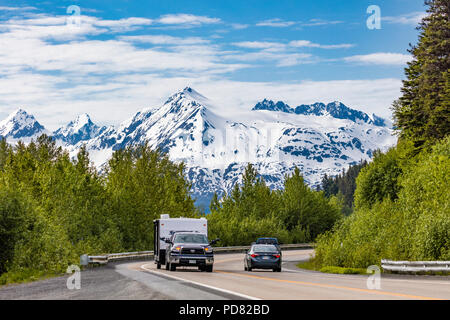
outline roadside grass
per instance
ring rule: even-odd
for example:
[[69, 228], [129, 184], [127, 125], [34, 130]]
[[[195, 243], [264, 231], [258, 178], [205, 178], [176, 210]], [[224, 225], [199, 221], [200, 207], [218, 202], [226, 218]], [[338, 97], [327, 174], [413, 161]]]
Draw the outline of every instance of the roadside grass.
[[26, 269], [21, 271], [12, 271], [5, 273], [0, 276], [0, 286], [12, 284], [26, 283], [35, 281], [42, 280], [58, 276], [61, 276], [61, 274], [44, 272], [45, 271], [39, 271], [30, 269]]
[[343, 274], [362, 274], [367, 275], [367, 270], [363, 268], [348, 268], [332, 266], [324, 266], [326, 267], [322, 267], [319, 271], [324, 273]]
[[299, 268], [309, 270], [318, 271], [323, 273], [342, 274], [362, 274], [367, 275], [366, 269], [360, 268], [348, 268], [333, 266], [326, 266], [322, 267], [318, 266], [317, 265], [314, 260], [315, 259], [310, 259], [309, 261], [301, 262], [296, 265]]

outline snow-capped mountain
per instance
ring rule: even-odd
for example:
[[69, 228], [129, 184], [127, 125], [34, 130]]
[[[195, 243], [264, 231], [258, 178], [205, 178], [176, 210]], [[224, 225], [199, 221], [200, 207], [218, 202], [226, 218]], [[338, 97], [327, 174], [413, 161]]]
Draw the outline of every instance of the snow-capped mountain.
[[14, 141], [19, 139], [25, 142], [29, 142], [31, 139], [36, 137], [42, 134], [48, 134], [49, 132], [36, 120], [34, 116], [29, 114], [25, 110], [19, 109], [9, 115], [7, 118], [0, 122], [0, 137], [7, 138], [5, 139]]
[[53, 134], [54, 138], [60, 140], [69, 145], [75, 145], [81, 141], [85, 141], [93, 139], [106, 130], [106, 127], [100, 127], [93, 123], [90, 118], [88, 114], [82, 114], [77, 117], [75, 121], [71, 121], [70, 123], [56, 130]]
[[295, 167], [299, 167], [310, 186], [317, 186], [324, 174], [333, 175], [340, 173], [344, 168], [363, 159], [369, 160], [376, 149], [385, 150], [396, 142], [388, 121], [374, 115], [370, 116], [363, 112], [352, 109], [339, 102], [321, 103], [291, 107], [283, 102], [275, 102], [265, 99], [235, 119], [233, 114], [224, 116], [217, 105], [193, 89], [188, 87], [170, 97], [160, 108], [146, 109], [138, 113], [118, 127], [100, 128], [94, 125], [85, 114], [66, 127], [55, 132], [55, 137], [60, 141], [64, 141], [66, 147], [74, 157], [80, 146], [85, 144], [98, 169], [106, 163], [114, 151], [129, 145], [148, 143], [151, 148], [158, 148], [167, 153], [172, 160], [177, 162], [184, 161], [187, 169], [186, 173], [193, 185], [192, 190], [201, 203], [206, 205], [214, 192], [229, 191], [235, 183], [239, 182], [247, 163], [252, 162], [271, 188], [281, 188], [285, 174], [291, 172]]

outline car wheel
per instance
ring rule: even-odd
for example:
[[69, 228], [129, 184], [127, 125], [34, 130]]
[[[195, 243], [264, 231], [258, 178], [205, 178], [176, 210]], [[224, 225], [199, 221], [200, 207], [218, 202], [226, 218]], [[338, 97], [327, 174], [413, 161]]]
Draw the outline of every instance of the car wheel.
[[247, 267], [247, 271], [250, 272], [252, 271], [252, 268], [251, 267]]
[[161, 264], [159, 263], [157, 263], [157, 269], [161, 269]]
[[176, 265], [175, 265], [171, 263], [170, 262], [169, 267], [170, 271], [176, 271]]
[[166, 270], [169, 270], [169, 264], [170, 263], [166, 262], [165, 267]]

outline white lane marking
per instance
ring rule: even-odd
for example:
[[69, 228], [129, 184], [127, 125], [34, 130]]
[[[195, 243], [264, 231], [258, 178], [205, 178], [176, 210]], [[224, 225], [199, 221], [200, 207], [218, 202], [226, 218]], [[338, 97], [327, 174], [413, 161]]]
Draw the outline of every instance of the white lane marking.
[[185, 279], [164, 273], [162, 273], [145, 267], [150, 264], [144, 264], [146, 265], [141, 265], [141, 269], [145, 270], [152, 273], [160, 275], [180, 281], [204, 287], [206, 288], [215, 290], [229, 294], [238, 296], [246, 299], [253, 300], [260, 300], [262, 299], [246, 295], [232, 291], [216, 287]]
[[[316, 275], [321, 277], [325, 277], [346, 280], [344, 279], [356, 280], [360, 280], [365, 277], [367, 277], [371, 274], [364, 275], [360, 275], [359, 277], [352, 276], [352, 275], [323, 273], [319, 272], [313, 272], [309, 270], [305, 269], [295, 270], [293, 269], [283, 268], [284, 271], [286, 271], [303, 274]], [[396, 279], [383, 277], [383, 274], [381, 274], [383, 281], [394, 282], [405, 282], [419, 284], [433, 284], [446, 285], [450, 285], [450, 281], [448, 282], [439, 282], [439, 280], [431, 281], [426, 281], [419, 279]]]

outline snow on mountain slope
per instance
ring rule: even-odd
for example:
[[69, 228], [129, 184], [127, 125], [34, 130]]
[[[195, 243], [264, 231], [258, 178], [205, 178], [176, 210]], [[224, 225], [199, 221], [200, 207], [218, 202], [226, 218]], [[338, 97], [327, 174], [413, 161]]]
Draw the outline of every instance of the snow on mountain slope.
[[21, 140], [27, 143], [32, 139], [37, 137], [42, 134], [49, 134], [49, 132], [36, 120], [34, 116], [29, 114], [25, 110], [19, 109], [9, 115], [7, 118], [0, 122], [0, 137], [6, 138], [9, 141], [14, 142], [18, 140]]
[[68, 126], [69, 130], [57, 132], [64, 137], [69, 137], [63, 133], [84, 132], [84, 138], [71, 145], [65, 145], [74, 157], [82, 144], [86, 145], [92, 159], [98, 168], [104, 166], [114, 151], [128, 146], [148, 142], [149, 146], [167, 152], [172, 160], [178, 162], [185, 162], [188, 176], [193, 185], [192, 190], [201, 203], [207, 205], [212, 193], [228, 191], [239, 181], [247, 163], [252, 162], [271, 188], [281, 188], [286, 173], [290, 173], [295, 167], [299, 167], [310, 186], [318, 186], [324, 174], [335, 175], [351, 164], [364, 160], [369, 160], [376, 149], [385, 150], [396, 142], [387, 120], [352, 109], [339, 102], [334, 102], [327, 104], [320, 103], [291, 107], [283, 102], [274, 102], [266, 99], [259, 103], [252, 109], [239, 115], [239, 119], [235, 119], [233, 113], [223, 117], [224, 106], [219, 106], [189, 87], [171, 96], [160, 108], [145, 109], [120, 125], [117, 129], [113, 127], [98, 129], [98, 134], [88, 138], [89, 132], [96, 131], [81, 130], [83, 124], [91, 123], [86, 119], [80, 118]]
[[76, 145], [78, 142], [90, 140], [94, 138], [106, 130], [106, 127], [100, 127], [93, 123], [90, 118], [88, 114], [82, 114], [77, 117], [75, 121], [72, 121], [67, 125], [56, 130], [53, 134], [54, 138], [60, 140], [69, 145]]

